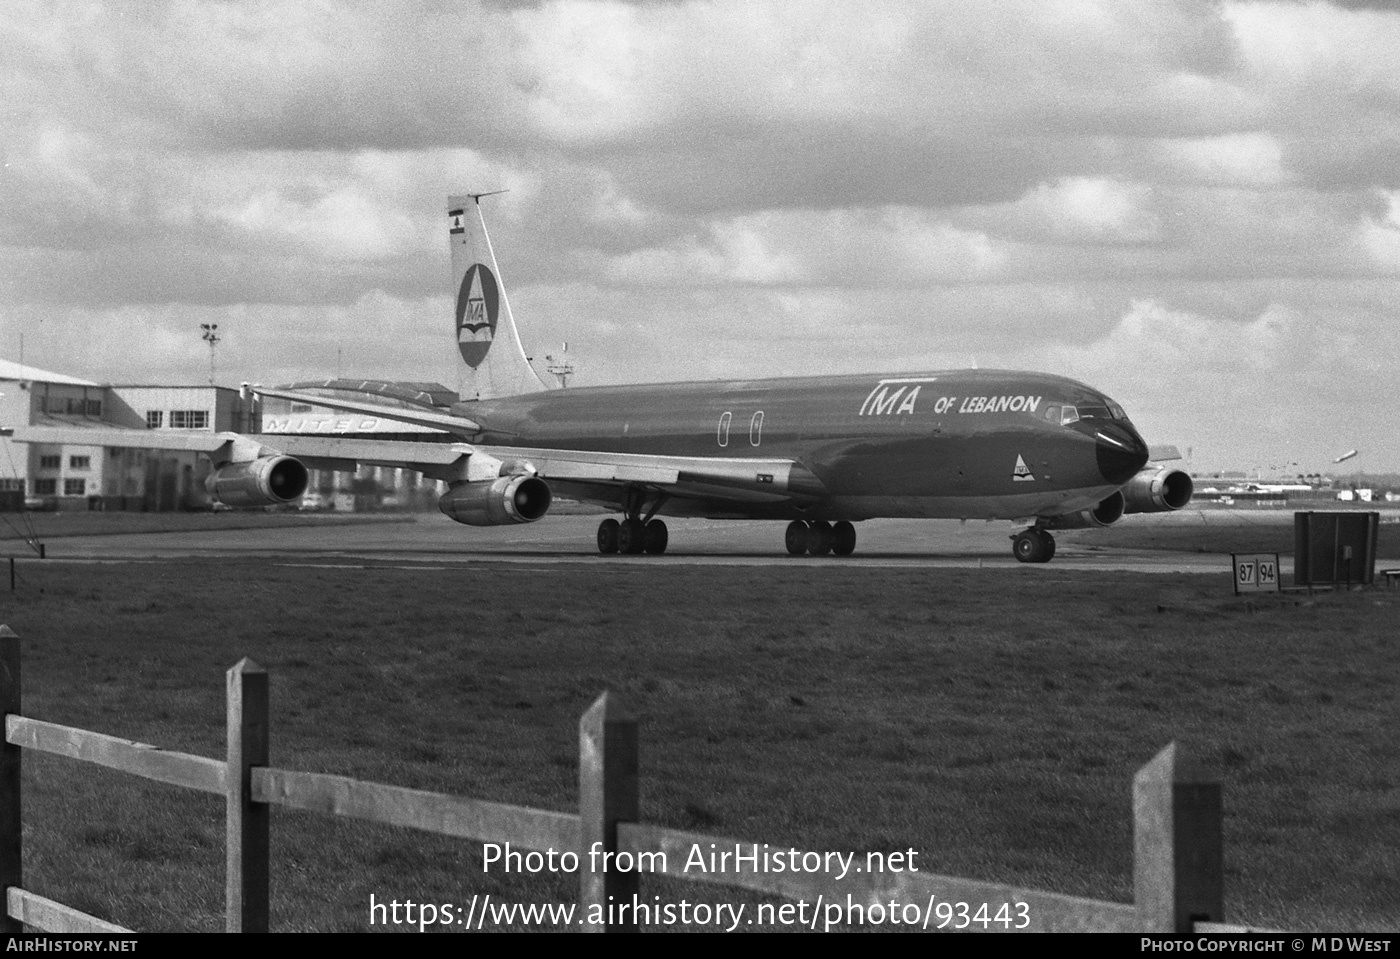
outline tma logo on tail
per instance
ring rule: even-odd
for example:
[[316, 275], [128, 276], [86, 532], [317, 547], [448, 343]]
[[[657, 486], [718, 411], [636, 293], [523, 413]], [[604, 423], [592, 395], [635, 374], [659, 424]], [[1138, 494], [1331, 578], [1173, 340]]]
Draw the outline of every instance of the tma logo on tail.
[[477, 263], [470, 267], [463, 278], [456, 301], [456, 322], [460, 352], [465, 362], [474, 369], [484, 360], [494, 340], [499, 306], [499, 290], [495, 277], [485, 265]]

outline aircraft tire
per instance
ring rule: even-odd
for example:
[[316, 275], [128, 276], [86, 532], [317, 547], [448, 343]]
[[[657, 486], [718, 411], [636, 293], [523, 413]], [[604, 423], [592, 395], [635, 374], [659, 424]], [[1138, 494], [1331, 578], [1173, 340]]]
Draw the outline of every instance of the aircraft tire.
[[807, 552], [809, 533], [808, 525], [802, 521], [793, 521], [787, 526], [785, 534], [785, 546], [790, 555], [802, 555]]
[[639, 519], [629, 519], [622, 520], [619, 527], [618, 550], [622, 554], [635, 555], [642, 553], [645, 547], [645, 528]]
[[1017, 535], [1013, 540], [1013, 554], [1018, 561], [1025, 563], [1037, 563], [1045, 561], [1043, 557], [1046, 550], [1041, 534], [1036, 529], [1028, 529]]
[[643, 539], [644, 551], [649, 554], [658, 555], [665, 553], [668, 543], [668, 530], [666, 525], [662, 520], [654, 519], [645, 525]]
[[616, 519], [608, 518], [600, 523], [597, 533], [597, 546], [600, 553], [605, 555], [618, 553], [620, 524]]
[[1053, 536], [1047, 531], [1041, 531], [1041, 535], [1045, 547], [1044, 558], [1040, 561], [1048, 563], [1054, 557], [1056, 550], [1056, 542]]
[[832, 552], [835, 541], [834, 532], [830, 523], [825, 521], [815, 521], [810, 526], [808, 550], [814, 556], [826, 555]]
[[848, 556], [855, 550], [857, 536], [855, 527], [849, 521], [838, 521], [833, 528], [833, 543], [832, 552], [838, 556]]

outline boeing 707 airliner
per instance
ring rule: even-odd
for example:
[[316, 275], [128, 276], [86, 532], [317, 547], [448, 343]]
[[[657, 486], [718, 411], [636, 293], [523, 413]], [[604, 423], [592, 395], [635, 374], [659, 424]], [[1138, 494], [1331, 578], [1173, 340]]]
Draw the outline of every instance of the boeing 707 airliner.
[[449, 483], [439, 508], [456, 522], [477, 526], [533, 522], [546, 517], [555, 494], [615, 510], [596, 530], [600, 553], [657, 554], [667, 551], [666, 516], [786, 521], [784, 548], [794, 555], [852, 554], [857, 544], [856, 522], [878, 517], [1022, 520], [1027, 526], [1012, 536], [1012, 552], [1020, 562], [1047, 562], [1056, 552], [1052, 530], [1112, 524], [1126, 513], [1180, 509], [1192, 498], [1192, 480], [1182, 471], [1150, 464], [1148, 447], [1121, 406], [1096, 389], [1066, 377], [1034, 372], [967, 370], [551, 389], [538, 377], [523, 349], [476, 194], [449, 198], [448, 226], [455, 297], [456, 348], [463, 377], [455, 402], [413, 384], [336, 379], [254, 392], [439, 430], [445, 442], [413, 442], [322, 436], [109, 430], [15, 429], [16, 439], [34, 442], [200, 450], [213, 460], [207, 488], [227, 505], [253, 507], [293, 502], [306, 491], [309, 468], [352, 470], [363, 464], [403, 467]]

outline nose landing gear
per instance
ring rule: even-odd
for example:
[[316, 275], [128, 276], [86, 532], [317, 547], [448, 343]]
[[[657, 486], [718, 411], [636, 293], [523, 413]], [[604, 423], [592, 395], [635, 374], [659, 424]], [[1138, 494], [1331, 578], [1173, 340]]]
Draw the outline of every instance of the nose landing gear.
[[1056, 543], [1049, 531], [1038, 527], [1032, 527], [1012, 536], [1012, 552], [1017, 560], [1024, 563], [1047, 563], [1055, 555]]

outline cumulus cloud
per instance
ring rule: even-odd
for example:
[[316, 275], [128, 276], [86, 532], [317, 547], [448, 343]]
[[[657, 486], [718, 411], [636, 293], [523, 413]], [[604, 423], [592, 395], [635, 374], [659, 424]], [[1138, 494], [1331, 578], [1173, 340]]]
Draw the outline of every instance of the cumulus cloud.
[[[230, 381], [328, 375], [336, 370], [453, 383], [443, 212], [448, 193], [509, 189], [483, 202], [528, 351], [540, 355], [566, 339], [580, 358], [576, 383], [910, 369], [966, 364], [1053, 367], [1114, 389], [1164, 439], [1209, 448], [1325, 433], [1360, 409], [1380, 413], [1374, 383], [1395, 380], [1400, 273], [1400, 15], [1374, 5], [1262, 0], [1012, 0], [1006, 3], [821, 1], [410, 3], [179, 0], [139, 6], [18, 1], [1, 6], [0, 115], [0, 351], [13, 357], [23, 333], [28, 361], [100, 380], [203, 379], [207, 362], [197, 323], [221, 324], [221, 368]], [[1242, 397], [1264, 397], [1266, 414], [1246, 410]]]

